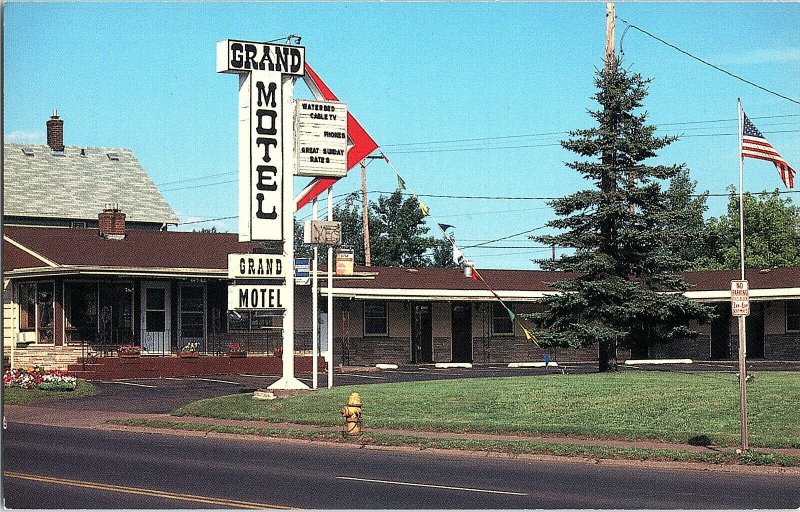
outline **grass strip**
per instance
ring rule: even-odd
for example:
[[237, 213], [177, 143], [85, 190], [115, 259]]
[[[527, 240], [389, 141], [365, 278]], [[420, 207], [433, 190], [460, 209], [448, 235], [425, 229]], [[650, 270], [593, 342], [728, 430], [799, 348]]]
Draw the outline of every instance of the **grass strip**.
[[59, 391], [45, 390], [36, 388], [32, 389], [25, 389], [13, 387], [4, 387], [2, 400], [5, 405], [23, 405], [38, 402], [54, 400], [80, 398], [97, 394], [97, 389], [91, 384], [82, 380], [78, 380], [75, 391]]
[[800, 466], [800, 457], [765, 452], [751, 451], [745, 454], [738, 454], [734, 451], [700, 452], [659, 449], [630, 448], [508, 440], [470, 440], [431, 438], [379, 433], [365, 433], [357, 438], [345, 438], [338, 432], [315, 430], [300, 430], [211, 424], [139, 418], [109, 420], [111, 424], [127, 426], [259, 436], [274, 438], [286, 438], [359, 445], [415, 447], [421, 449], [443, 449], [476, 452], [492, 452], [510, 454], [530, 454], [599, 459], [687, 462], [711, 464], [794, 467]]
[[[738, 380], [730, 373], [643, 372], [628, 371], [604, 374], [568, 375], [557, 374], [519, 377], [446, 380], [345, 386], [319, 390], [280, 400], [256, 401], [248, 393], [197, 401], [173, 411], [176, 416], [193, 416], [332, 426], [340, 424], [339, 410], [351, 391], [359, 391], [364, 402], [364, 417], [370, 426], [409, 430], [534, 435], [565, 435], [589, 438], [634, 440], [734, 446], [740, 442]], [[800, 409], [793, 403], [800, 394], [800, 372], [762, 372], [748, 386], [748, 410], [751, 445], [768, 448], [800, 448]]]

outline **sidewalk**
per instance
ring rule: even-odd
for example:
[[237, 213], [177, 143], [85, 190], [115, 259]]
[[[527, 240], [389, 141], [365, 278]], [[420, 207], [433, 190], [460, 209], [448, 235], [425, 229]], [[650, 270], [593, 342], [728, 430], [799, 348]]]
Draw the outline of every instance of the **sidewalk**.
[[[307, 430], [341, 432], [341, 426], [332, 427], [289, 423], [278, 423], [250, 420], [238, 420], [185, 416], [173, 416], [169, 414], [136, 413], [95, 410], [91, 411], [67, 410], [54, 411], [43, 407], [20, 405], [5, 405], [4, 410], [4, 419], [10, 423], [21, 423], [89, 429], [116, 430], [122, 428], [108, 423], [109, 420], [119, 420], [135, 418], [190, 423], [275, 429]], [[529, 436], [446, 432], [377, 428], [373, 428], [366, 424], [364, 428], [366, 432], [372, 432], [435, 439], [477, 440], [542, 442], [575, 445], [602, 446], [617, 448], [625, 448], [701, 452], [715, 452], [727, 449], [722, 447], [710, 447], [652, 441], [625, 441], [605, 439], [589, 439], [561, 436]], [[800, 457], [800, 449], [792, 448], [753, 448], [758, 451]]]

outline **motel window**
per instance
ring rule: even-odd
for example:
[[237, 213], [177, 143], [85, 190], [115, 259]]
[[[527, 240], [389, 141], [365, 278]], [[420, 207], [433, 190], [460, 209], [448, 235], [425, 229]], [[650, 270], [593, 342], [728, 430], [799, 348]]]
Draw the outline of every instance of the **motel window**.
[[36, 331], [38, 343], [53, 343], [54, 307], [54, 282], [40, 282], [38, 283], [23, 283], [19, 285], [20, 324], [19, 325], [20, 331]]
[[500, 302], [494, 302], [492, 309], [492, 334], [497, 335], [513, 335], [514, 327], [507, 310]]
[[87, 342], [93, 345], [110, 345], [129, 344], [133, 342], [133, 283], [82, 282], [66, 281], [64, 288], [65, 335], [68, 342]]
[[385, 301], [368, 301], [364, 303], [364, 334], [376, 336], [379, 335], [388, 335], [388, 328], [387, 305]]
[[205, 333], [205, 287], [202, 285], [194, 285], [182, 284], [180, 291], [180, 334], [182, 338], [203, 338]]
[[800, 331], [800, 300], [790, 300], [786, 302], [786, 331], [796, 332]]

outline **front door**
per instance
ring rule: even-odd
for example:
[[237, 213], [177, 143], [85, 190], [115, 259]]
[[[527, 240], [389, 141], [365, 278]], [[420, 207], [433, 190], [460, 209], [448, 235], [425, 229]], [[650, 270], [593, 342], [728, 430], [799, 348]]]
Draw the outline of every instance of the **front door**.
[[426, 363], [430, 363], [433, 361], [432, 334], [432, 322], [431, 305], [429, 304], [414, 304], [413, 309], [412, 340], [412, 344], [411, 351], [413, 364]]
[[142, 352], [146, 354], [166, 354], [170, 352], [171, 299], [170, 294], [170, 285], [166, 282], [143, 282], [141, 293], [141, 344]]
[[472, 327], [471, 322], [472, 312], [470, 303], [452, 303], [452, 362], [472, 362]]

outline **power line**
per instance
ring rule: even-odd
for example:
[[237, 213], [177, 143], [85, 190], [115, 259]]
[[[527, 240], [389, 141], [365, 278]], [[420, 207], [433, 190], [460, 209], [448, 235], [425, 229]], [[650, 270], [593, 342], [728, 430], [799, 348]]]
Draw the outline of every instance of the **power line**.
[[[440, 144], [526, 138], [553, 135], [569, 135], [569, 130], [559, 132], [549, 132], [476, 138], [456, 139], [437, 141], [423, 141], [406, 143], [386, 144], [381, 147], [396, 147]], [[410, 148], [393, 151], [393, 154], [427, 153], [438, 152], [451, 152], [465, 150], [496, 149], [515, 149], [533, 147], [544, 147], [561, 145], [557, 142], [544, 144], [505, 146], [495, 146], [475, 148], [430, 148], [416, 149]], [[202, 180], [229, 175], [235, 175], [238, 171], [232, 171], [163, 182], [156, 185], [160, 187], [175, 184]], [[666, 126], [675, 126], [705, 124], [728, 122], [738, 122], [735, 118], [723, 119], [675, 122], [667, 123], [657, 123], [657, 127]], [[186, 190], [209, 186], [233, 183], [238, 180], [228, 180], [211, 183], [194, 185], [186, 187], [168, 188], [161, 192]], [[800, 117], [800, 114], [784, 114], [782, 115], [760, 116], [751, 117], [751, 119], [770, 119]], [[723, 136], [736, 135], [735, 133], [720, 133], [718, 134], [682, 135], [683, 138], [694, 137]], [[764, 131], [761, 133], [792, 133], [799, 130], [786, 130], [784, 131]], [[773, 125], [797, 124], [795, 123], [773, 123]], [[762, 124], [759, 126], [768, 126], [771, 124]]]
[[504, 240], [535, 231], [548, 227], [546, 224], [545, 226], [541, 226], [510, 235], [492, 240], [485, 242], [473, 245], [467, 246], [462, 247], [462, 249], [472, 248], [477, 247], [484, 246], [491, 243]]
[[633, 28], [674, 49], [704, 64], [730, 76], [764, 91], [791, 102], [800, 105], [800, 101], [791, 98], [762, 86], [726, 70], [715, 65], [680, 48], [675, 45], [668, 42], [637, 26], [632, 24], [616, 15], [615, 18], [625, 23], [628, 27]]
[[[554, 200], [561, 199], [566, 196], [553, 197], [533, 196], [479, 196], [457, 195], [429, 194], [421, 194], [415, 194], [420, 197], [454, 199], [487, 200]], [[737, 194], [725, 193], [703, 193], [699, 194], [689, 194], [689, 197], [728, 197]], [[800, 190], [788, 190], [784, 191], [778, 190], [777, 194], [793, 194], [800, 193]], [[393, 192], [377, 191], [371, 191], [370, 194], [390, 194]], [[762, 192], [749, 192], [752, 194], [759, 194]], [[412, 194], [403, 194], [407, 196]], [[771, 194], [774, 192], [767, 192]]]
[[228, 172], [214, 174], [201, 176], [197, 177], [193, 177], [176, 180], [165, 182], [159, 183], [157, 186], [159, 187], [172, 184], [198, 180], [228, 175], [237, 174], [237, 171], [232, 171]]
[[238, 218], [238, 216], [229, 216], [227, 217], [223, 217], [211, 219], [197, 220], [196, 221], [182, 222], [178, 223], [178, 225], [187, 225], [194, 224], [211, 222], [223, 220], [229, 220]]
[[456, 139], [436, 141], [410, 142], [406, 143], [385, 144], [381, 147], [394, 147], [429, 144], [439, 144], [461, 142], [469, 142], [493, 140], [497, 140], [517, 138], [524, 138], [555, 135], [568, 134], [568, 131], [559, 131], [557, 132], [546, 132], [534, 134], [509, 135], [505, 136], [498, 136], [475, 138]]
[[[403, 143], [383, 144], [380, 146], [385, 148], [417, 145], [434, 144], [445, 144], [463, 142], [470, 142], [534, 137], [556, 135], [566, 135], [570, 133], [569, 131], [558, 131], [556, 132], [545, 132], [526, 134], [472, 138], [442, 140], [436, 141], [423, 141]], [[705, 124], [725, 122], [738, 122], [737, 118], [726, 118], [728, 119], [705, 120], [663, 123], [656, 123], [656, 126], [674, 126], [694, 124]], [[751, 117], [751, 119], [765, 119], [795, 117], [800, 117], [800, 114], [786, 114], [782, 115], [762, 116]]]
[[237, 183], [239, 180], [226, 180], [228, 181], [223, 181], [211, 183], [201, 184], [175, 188], [169, 188], [161, 190], [161, 192], [168, 192], [186, 190], [194, 189], [225, 184]]

